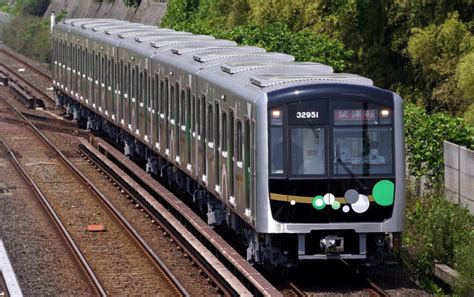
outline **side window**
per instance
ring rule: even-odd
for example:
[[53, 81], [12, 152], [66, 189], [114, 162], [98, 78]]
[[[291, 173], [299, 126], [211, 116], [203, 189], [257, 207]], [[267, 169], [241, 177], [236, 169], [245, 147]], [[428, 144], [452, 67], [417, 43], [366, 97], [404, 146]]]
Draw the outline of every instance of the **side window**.
[[209, 104], [208, 106], [208, 110], [207, 129], [207, 133], [206, 131], [207, 137], [207, 141], [210, 143], [214, 142], [214, 133], [213, 112], [213, 108], [212, 104]]
[[222, 138], [221, 136], [222, 141], [221, 148], [222, 152], [227, 152], [228, 142], [227, 119], [227, 114], [226, 112], [222, 112], [222, 123], [221, 132]]
[[111, 82], [112, 96], [116, 87], [117, 75], [117, 68], [115, 60], [112, 57], [111, 64], [111, 75], [112, 79]]
[[241, 120], [237, 120], [237, 130], [236, 149], [236, 158], [237, 162], [242, 162], [243, 158], [242, 150], [243, 144], [242, 125], [242, 124]]
[[165, 89], [163, 80], [161, 80], [160, 83], [160, 100], [159, 109], [160, 113], [164, 113], [164, 107], [165, 93]]
[[201, 102], [201, 126], [200, 130], [203, 141], [205, 141], [206, 137], [205, 119], [206, 107], [206, 99], [205, 95], [202, 95]]
[[180, 115], [180, 121], [179, 119], [180, 125], [186, 125], [186, 120], [185, 122], [186, 114], [186, 108], [187, 108], [185, 104], [186, 96], [185, 97], [185, 92], [183, 89], [180, 94], [180, 108], [181, 106]]
[[166, 118], [169, 116], [169, 112], [168, 108], [169, 104], [169, 83], [167, 78], [165, 79], [164, 88], [164, 100], [163, 111], [165, 115], [165, 120], [169, 120]]
[[200, 112], [201, 104], [201, 99], [200, 96], [197, 100], [197, 104], [195, 112], [196, 113], [196, 117], [197, 133], [200, 137], [201, 133], [201, 110]]
[[146, 90], [144, 77], [144, 73], [140, 71], [139, 78], [138, 86], [137, 90], [137, 94], [139, 102], [143, 102], [144, 105], [145, 103], [145, 96]]
[[[213, 128], [213, 132], [215, 139], [215, 146], [216, 154], [217, 156], [220, 144], [220, 129], [219, 131], [220, 125], [220, 114], [219, 103], [216, 102], [215, 105], [215, 111], [214, 109], [215, 115], [215, 124], [211, 127]], [[216, 162], [217, 161], [220, 159], [216, 158]]]
[[137, 67], [132, 67], [131, 88], [131, 97], [137, 100], [137, 92], [138, 78]]
[[175, 89], [174, 85], [171, 85], [170, 88], [170, 96], [168, 114], [170, 118], [170, 119], [174, 119], [174, 114], [175, 96]]
[[94, 80], [99, 80], [99, 73], [100, 75], [99, 69], [100, 71], [99, 56], [97, 55], [95, 55], [95, 61], [94, 70], [95, 68], [94, 75]]
[[123, 77], [124, 81], [123, 80], [124, 91], [124, 95], [129, 96], [129, 64], [126, 64], [124, 67], [124, 73]]
[[193, 93], [192, 97], [191, 110], [190, 116], [191, 114], [191, 130], [192, 132], [196, 132], [196, 97]]

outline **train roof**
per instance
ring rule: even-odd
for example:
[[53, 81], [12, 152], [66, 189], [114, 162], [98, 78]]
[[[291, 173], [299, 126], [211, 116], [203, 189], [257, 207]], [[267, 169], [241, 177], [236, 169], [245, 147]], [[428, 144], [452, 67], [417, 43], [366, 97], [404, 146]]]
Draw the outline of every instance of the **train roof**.
[[310, 84], [343, 84], [367, 86], [373, 86], [372, 80], [355, 74], [334, 73], [332, 67], [320, 63], [302, 62], [295, 62], [293, 56], [280, 53], [270, 53], [261, 47], [239, 46], [234, 41], [216, 39], [215, 37], [206, 35], [195, 35], [188, 32], [179, 31], [113, 19], [70, 19], [60, 22], [55, 26], [67, 32], [76, 33], [117, 46], [138, 51], [145, 56], [161, 61], [171, 66], [175, 66], [233, 91], [247, 89], [252, 93], [267, 93], [275, 90]]

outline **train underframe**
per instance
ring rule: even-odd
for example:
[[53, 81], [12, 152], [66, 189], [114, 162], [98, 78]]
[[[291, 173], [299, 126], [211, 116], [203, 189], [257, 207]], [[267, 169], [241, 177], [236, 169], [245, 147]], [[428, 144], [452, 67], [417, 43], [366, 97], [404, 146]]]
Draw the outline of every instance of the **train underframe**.
[[[124, 130], [112, 124], [94, 112], [83, 106], [60, 91], [56, 91], [57, 105], [65, 108], [66, 112], [65, 117], [77, 122], [80, 126], [96, 134], [105, 138], [154, 177], [180, 197], [186, 203], [201, 215], [204, 220], [211, 226], [224, 230], [224, 238], [227, 231], [231, 230], [234, 234], [228, 238], [238, 238], [237, 247], [250, 263], [269, 264], [273, 267], [289, 267], [296, 266], [300, 261], [311, 260], [343, 259], [364, 264], [382, 262], [391, 256], [391, 252], [399, 250], [400, 234], [368, 233], [356, 233], [352, 230], [334, 230], [328, 231], [322, 230], [314, 231], [308, 234], [270, 234], [256, 233], [254, 229], [196, 181], [184, 173], [163, 157], [157, 154]], [[346, 252], [340, 253], [341, 239]]]

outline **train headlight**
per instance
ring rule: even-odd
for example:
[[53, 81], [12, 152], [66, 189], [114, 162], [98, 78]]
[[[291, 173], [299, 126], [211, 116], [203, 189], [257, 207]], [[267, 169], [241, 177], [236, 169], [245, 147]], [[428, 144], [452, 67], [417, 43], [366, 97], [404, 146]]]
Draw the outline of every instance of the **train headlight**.
[[272, 118], [276, 119], [280, 119], [281, 117], [281, 110], [277, 109], [276, 110], [272, 110]]
[[271, 111], [271, 124], [274, 125], [282, 125], [282, 110], [280, 109], [274, 109], [272, 110]]
[[380, 112], [381, 117], [385, 117], [383, 118], [389, 117], [390, 114], [390, 110], [388, 109], [382, 109]]

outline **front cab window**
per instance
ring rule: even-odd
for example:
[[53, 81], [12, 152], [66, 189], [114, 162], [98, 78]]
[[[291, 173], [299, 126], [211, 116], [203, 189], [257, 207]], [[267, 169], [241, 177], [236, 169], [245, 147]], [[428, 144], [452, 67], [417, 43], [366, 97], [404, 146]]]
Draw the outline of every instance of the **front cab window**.
[[388, 175], [393, 173], [393, 134], [391, 109], [385, 107], [367, 103], [355, 102], [341, 102], [336, 105], [333, 110], [333, 120], [334, 124], [333, 133], [333, 145], [332, 149], [333, 153], [333, 174], [338, 176], [355, 174], [364, 176], [373, 175]]
[[308, 127], [291, 128], [291, 171], [292, 175], [320, 175], [325, 174], [325, 165], [324, 150], [325, 143], [324, 128]]

